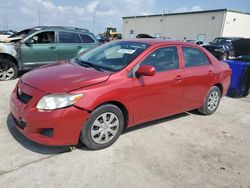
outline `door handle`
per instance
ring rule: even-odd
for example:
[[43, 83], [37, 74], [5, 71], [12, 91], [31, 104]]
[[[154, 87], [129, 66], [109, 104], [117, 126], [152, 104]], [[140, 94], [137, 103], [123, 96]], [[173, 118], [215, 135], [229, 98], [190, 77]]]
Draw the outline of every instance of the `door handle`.
[[48, 48], [48, 49], [53, 50], [57, 49], [56, 48], [55, 46], [51, 46], [49, 47]]
[[175, 79], [175, 80], [179, 81], [182, 80], [182, 76], [178, 75], [177, 75]]
[[77, 46], [77, 49], [82, 49], [84, 47], [82, 46]]

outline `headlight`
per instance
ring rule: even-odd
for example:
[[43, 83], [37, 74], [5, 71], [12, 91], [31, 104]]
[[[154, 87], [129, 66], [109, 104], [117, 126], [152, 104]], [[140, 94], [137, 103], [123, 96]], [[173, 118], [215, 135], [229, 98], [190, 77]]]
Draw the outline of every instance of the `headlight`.
[[37, 109], [42, 110], [52, 110], [67, 107], [72, 105], [78, 101], [83, 97], [83, 94], [50, 94], [41, 98], [36, 107]]

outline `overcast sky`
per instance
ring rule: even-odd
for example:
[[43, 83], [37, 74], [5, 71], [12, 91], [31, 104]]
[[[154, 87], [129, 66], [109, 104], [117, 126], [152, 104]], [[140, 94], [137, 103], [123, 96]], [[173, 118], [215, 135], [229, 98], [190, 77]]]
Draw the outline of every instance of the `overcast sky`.
[[39, 25], [39, 9], [40, 11], [40, 25], [57, 25], [74, 26], [88, 29], [93, 32], [98, 33], [103, 32], [107, 26], [117, 27], [118, 30], [122, 32], [122, 16], [129, 16], [155, 14], [163, 13], [165, 11], [166, 13], [177, 12], [195, 11], [225, 8], [246, 12], [250, 12], [250, 0], [170, 0], [0, 0], [0, 30], [8, 28], [11, 29], [18, 30]]

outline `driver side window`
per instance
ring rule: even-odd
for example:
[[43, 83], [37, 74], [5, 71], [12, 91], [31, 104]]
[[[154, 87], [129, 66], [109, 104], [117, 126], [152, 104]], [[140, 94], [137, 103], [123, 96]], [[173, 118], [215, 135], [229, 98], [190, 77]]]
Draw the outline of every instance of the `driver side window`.
[[34, 44], [44, 44], [55, 43], [55, 33], [53, 31], [49, 31], [47, 32], [43, 32], [39, 33], [31, 38], [33, 40]]
[[155, 68], [157, 72], [161, 72], [169, 70], [178, 69], [179, 67], [179, 61], [178, 56], [177, 47], [173, 46], [174, 47], [166, 47], [158, 49], [153, 52], [142, 61], [141, 65], [149, 65], [155, 67]]

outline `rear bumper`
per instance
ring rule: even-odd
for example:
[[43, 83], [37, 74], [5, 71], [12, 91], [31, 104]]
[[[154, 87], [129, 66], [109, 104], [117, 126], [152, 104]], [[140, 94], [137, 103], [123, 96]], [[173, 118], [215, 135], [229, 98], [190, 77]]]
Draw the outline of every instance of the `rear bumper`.
[[[41, 144], [52, 146], [73, 145], [77, 144], [79, 140], [80, 133], [83, 126], [89, 115], [89, 113], [85, 111], [79, 109], [73, 106], [67, 108], [61, 109], [45, 112], [39, 112], [32, 103], [36, 101], [30, 101], [27, 105], [21, 102], [17, 97], [16, 89], [12, 92], [10, 103], [11, 117], [16, 127], [23, 135], [31, 140]], [[34, 92], [41, 92], [34, 89], [30, 88], [28, 89], [35, 90], [31, 92], [34, 97]], [[45, 134], [46, 130], [50, 132], [49, 134]]]

